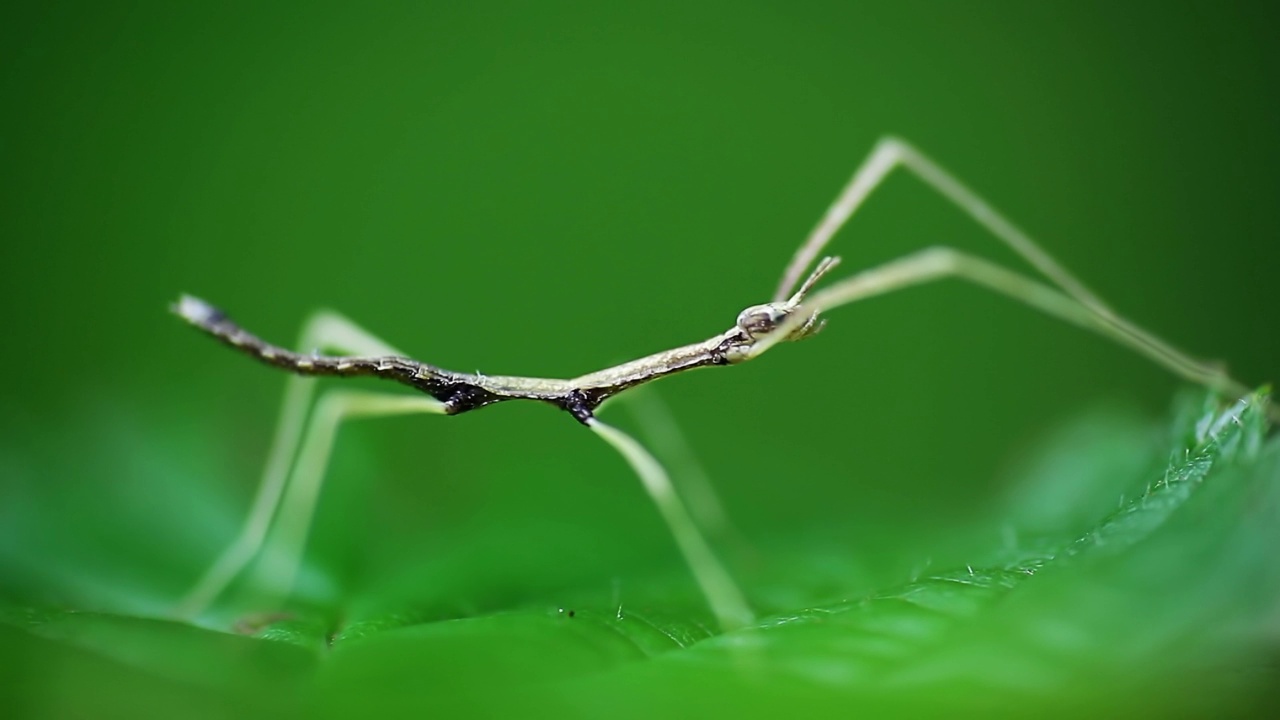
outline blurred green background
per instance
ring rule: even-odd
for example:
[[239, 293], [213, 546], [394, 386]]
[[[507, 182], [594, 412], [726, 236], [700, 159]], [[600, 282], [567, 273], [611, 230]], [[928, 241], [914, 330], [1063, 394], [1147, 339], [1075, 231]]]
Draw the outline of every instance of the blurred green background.
[[[0, 231], [6, 386], [0, 418], [0, 591], [25, 601], [147, 615], [160, 613], [230, 538], [258, 478], [285, 378], [191, 332], [165, 310], [181, 291], [206, 297], [263, 337], [289, 344], [310, 310], [334, 307], [418, 358], [456, 370], [567, 377], [723, 331], [744, 306], [767, 300], [786, 260], [879, 136], [892, 132], [916, 143], [1006, 212], [1119, 310], [1185, 350], [1224, 361], [1246, 385], [1275, 380], [1280, 347], [1273, 314], [1280, 157], [1277, 27], [1271, 3], [1058, 2], [341, 4], [14, 2], [0, 14]], [[986, 518], [1039, 442], [1069, 417], [1110, 405], [1136, 416], [1164, 414], [1180, 381], [1130, 352], [972, 287], [946, 282], [836, 311], [824, 335], [745, 366], [676, 376], [656, 387], [721, 494], [742, 541], [722, 550], [759, 606], [784, 607], [796, 556], [841, 558], [830, 579], [815, 561], [808, 598], [899, 580], [924, 563], [956, 563], [1000, 533]], [[562, 588], [595, 588], [605, 606], [661, 577], [693, 594], [673, 545], [638, 483], [608, 448], [553, 408], [512, 403], [453, 419], [423, 417], [361, 422], [342, 431], [311, 546], [311, 560], [335, 579], [327, 596], [446, 607], [467, 614], [559, 602]], [[848, 273], [931, 244], [947, 244], [1016, 265], [1013, 256], [915, 179], [896, 174], [835, 241]]]

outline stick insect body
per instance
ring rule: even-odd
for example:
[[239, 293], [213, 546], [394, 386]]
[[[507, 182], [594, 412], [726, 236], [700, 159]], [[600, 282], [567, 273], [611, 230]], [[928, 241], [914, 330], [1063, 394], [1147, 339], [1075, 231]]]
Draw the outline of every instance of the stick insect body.
[[[727, 630], [751, 622], [753, 615], [742, 592], [701, 534], [721, 512], [714, 500], [686, 509], [661, 464], [635, 439], [595, 417], [603, 402], [637, 386], [693, 368], [738, 364], [757, 357], [781, 342], [808, 338], [823, 328], [827, 311], [855, 301], [944, 278], [966, 280], [1058, 318], [1113, 339], [1181, 377], [1237, 399], [1248, 390], [1215, 365], [1196, 360], [1120, 316], [1019, 229], [933, 160], [899, 138], [881, 139], [789, 263], [772, 302], [746, 308], [729, 329], [702, 342], [676, 348], [569, 380], [456, 373], [414, 360], [335, 313], [320, 312], [306, 325], [297, 352], [269, 344], [242, 329], [207, 302], [184, 295], [172, 309], [187, 322], [253, 357], [296, 374], [286, 388], [284, 405], [262, 481], [240, 533], [179, 604], [176, 616], [198, 618], [267, 544], [268, 531], [274, 529], [272, 553], [264, 553], [255, 579], [283, 596], [291, 591], [300, 564], [315, 505], [338, 426], [346, 419], [418, 413], [454, 415], [499, 402], [521, 399], [544, 401], [567, 411], [616, 449], [633, 468], [658, 508], [718, 622]], [[826, 257], [799, 283], [835, 234], [890, 172], [901, 165], [960, 208], [1035, 268], [1047, 283], [948, 247], [931, 247], [859, 273], [814, 292], [814, 286], [838, 264], [838, 258]], [[330, 390], [312, 406], [314, 380], [306, 376], [374, 376], [409, 385], [426, 395], [391, 395], [364, 391]]]
[[[351, 377], [374, 376], [408, 385], [442, 402], [444, 414], [454, 415], [507, 400], [534, 400], [549, 403], [571, 413], [581, 423], [590, 425], [596, 409], [606, 400], [627, 389], [690, 369], [740, 363], [754, 357], [753, 346], [796, 313], [809, 289], [840, 260], [828, 256], [789, 300], [753, 306], [742, 311], [733, 327], [704, 341], [671, 349], [570, 380], [459, 373], [401, 356], [363, 357], [330, 356], [293, 352], [266, 342], [242, 329], [223, 313], [201, 299], [184, 294], [173, 310], [188, 322], [233, 347], [274, 366], [302, 375]], [[785, 340], [799, 340], [817, 333], [823, 326], [813, 311], [804, 316], [803, 322], [788, 329]]]

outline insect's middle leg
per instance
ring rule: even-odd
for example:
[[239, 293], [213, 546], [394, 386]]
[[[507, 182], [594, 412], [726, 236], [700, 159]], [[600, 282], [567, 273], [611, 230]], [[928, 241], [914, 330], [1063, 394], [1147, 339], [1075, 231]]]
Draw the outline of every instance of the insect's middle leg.
[[[262, 548], [285, 491], [295, 459], [302, 460], [298, 453], [315, 388], [315, 378], [292, 376], [287, 381], [281, 410], [263, 474], [255, 497], [238, 534], [175, 607], [174, 613], [178, 618], [193, 619], [202, 613], [226, 588]], [[330, 310], [314, 314], [304, 326], [298, 345], [300, 352], [331, 352], [350, 355], [383, 356], [403, 354], [346, 318]], [[411, 412], [444, 413], [443, 405], [430, 397], [386, 395], [401, 402], [414, 401], [419, 408]], [[396, 406], [389, 414], [412, 411]]]
[[626, 409], [638, 424], [641, 434], [660, 456], [667, 459], [680, 486], [680, 492], [687, 500], [689, 509], [699, 526], [714, 536], [735, 535], [726, 511], [710, 478], [688, 442], [677, 419], [658, 391], [649, 386], [640, 386], [610, 397], [597, 411], [597, 415], [607, 408], [621, 407]]
[[589, 427], [619, 452], [638, 475], [675, 539], [678, 547], [722, 628], [728, 631], [754, 622], [754, 615], [737, 584], [715, 555], [701, 533], [699, 527], [676, 493], [664, 468], [645, 448], [629, 435], [593, 417], [588, 422]]

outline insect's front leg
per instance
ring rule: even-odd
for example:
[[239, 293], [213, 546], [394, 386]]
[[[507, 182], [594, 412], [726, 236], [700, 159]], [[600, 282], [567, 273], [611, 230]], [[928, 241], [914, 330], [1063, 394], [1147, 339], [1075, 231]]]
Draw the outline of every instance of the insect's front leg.
[[[1044, 276], [1051, 286], [950, 248], [932, 248], [915, 253], [843, 281], [820, 292], [803, 304], [804, 309], [822, 311], [866, 297], [945, 277], [954, 277], [975, 283], [1106, 336], [1147, 357], [1181, 377], [1238, 398], [1246, 396], [1248, 389], [1215, 365], [1194, 358], [1116, 313], [1096, 294], [1009, 219], [931, 157], [901, 138], [883, 137], [860, 166], [794, 256], [775, 295], [775, 301], [785, 297], [844, 224], [895, 168], [902, 167], [955, 205]], [[752, 347], [749, 357], [757, 356], [801, 327], [794, 317], [779, 328], [784, 334], [775, 334]], [[1270, 416], [1280, 422], [1280, 410], [1269, 408]]]
[[[1108, 310], [1101, 310], [1063, 291], [980, 258], [948, 247], [932, 247], [903, 257], [845, 279], [811, 296], [801, 307], [806, 311], [824, 312], [852, 302], [941, 279], [954, 278], [979, 285], [1046, 313], [1114, 340], [1183, 378], [1236, 398], [1248, 395], [1248, 389], [1216, 366], [1199, 360], [1175, 348]], [[761, 354], [780, 341], [803, 320], [802, 313], [798, 313], [752, 347], [753, 356]]]
[[1070, 296], [1100, 314], [1111, 314], [1111, 310], [1102, 300], [1020, 228], [939, 163], [905, 140], [894, 137], [882, 137], [855, 172], [795, 254], [785, 271], [774, 298], [775, 302], [785, 298], [835, 235], [895, 168], [902, 167], [959, 208], [997, 239], [1019, 255]]
[[[281, 514], [282, 527], [293, 528], [285, 536], [304, 540], [312, 509], [303, 507], [303, 499], [309, 496], [312, 507], [319, 489], [333, 434], [343, 417], [400, 414], [408, 412], [443, 413], [445, 408], [438, 400], [424, 396], [378, 395], [385, 403], [371, 399], [372, 393], [360, 393], [366, 400], [355, 400], [349, 392], [338, 393], [335, 398], [322, 400], [307, 429], [308, 414], [315, 391], [315, 379], [293, 375], [287, 382], [281, 409], [265, 468], [254, 499], [238, 534], [176, 606], [173, 612], [179, 618], [194, 619], [207, 609], [262, 548], [291, 476], [310, 479], [311, 487], [289, 489], [290, 496], [300, 498], [289, 503], [294, 510]], [[298, 344], [300, 352], [322, 352], [366, 356], [397, 356], [403, 354], [346, 318], [331, 311], [315, 313], [305, 325]], [[299, 454], [305, 429], [308, 437], [307, 447]]]

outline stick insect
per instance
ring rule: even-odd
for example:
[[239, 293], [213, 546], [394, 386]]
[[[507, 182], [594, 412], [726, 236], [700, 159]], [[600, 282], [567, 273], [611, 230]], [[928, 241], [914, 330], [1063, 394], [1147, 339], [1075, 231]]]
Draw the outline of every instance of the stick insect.
[[[172, 310], [189, 323], [234, 348], [292, 374], [262, 480], [240, 532], [179, 603], [175, 614], [189, 619], [200, 615], [263, 548], [274, 519], [277, 546], [262, 559], [260, 577], [282, 593], [290, 592], [299, 569], [318, 495], [338, 427], [348, 419], [420, 413], [455, 415], [504, 401], [535, 400], [562, 408], [620, 453], [642, 482], [657, 507], [715, 617], [725, 630], [752, 622], [753, 614], [743, 594], [704, 538], [700, 523], [677, 495], [663, 466], [635, 439], [596, 417], [602, 403], [633, 388], [690, 369], [736, 364], [756, 358], [779, 343], [809, 338], [825, 326], [825, 312], [855, 301], [946, 278], [964, 280], [1116, 341], [1181, 377], [1236, 399], [1248, 390], [1215, 365], [1195, 359], [1120, 316], [1025, 233], [935, 161], [902, 139], [887, 137], [877, 143], [790, 261], [770, 302], [745, 308], [727, 330], [704, 340], [568, 380], [459, 373], [416, 361], [334, 312], [319, 312], [304, 326], [297, 352], [267, 343], [238, 326], [209, 303], [183, 295]], [[1024, 275], [950, 247], [930, 247], [850, 276], [815, 292], [815, 287], [840, 261], [829, 255], [813, 265], [835, 234], [892, 171], [901, 166], [958, 207], [1035, 268], [1044, 279]], [[373, 376], [408, 385], [422, 394], [396, 395], [341, 389], [328, 390], [314, 404], [314, 380], [305, 376]]]

